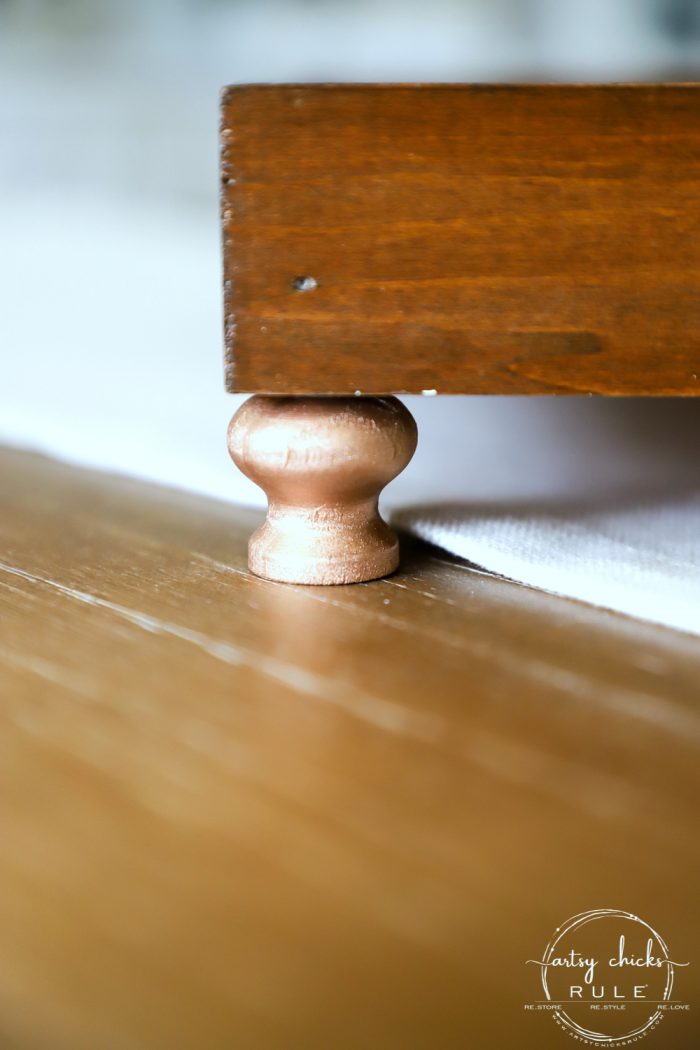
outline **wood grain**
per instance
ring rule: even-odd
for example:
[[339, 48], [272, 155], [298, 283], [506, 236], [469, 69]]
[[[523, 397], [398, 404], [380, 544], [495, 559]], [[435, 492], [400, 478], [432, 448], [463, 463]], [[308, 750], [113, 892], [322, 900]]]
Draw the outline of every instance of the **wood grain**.
[[222, 106], [222, 170], [227, 390], [275, 393], [372, 393], [437, 391], [441, 393], [587, 393], [625, 395], [697, 395], [700, 391], [700, 86], [689, 85], [529, 86], [315, 86], [235, 86], [224, 90]]
[[[0, 1039], [3, 1050], [262, 1050], [527, 1048], [566, 1045], [550, 1018], [527, 1016], [522, 1005], [538, 997], [528, 958], [542, 951], [557, 923], [586, 908], [608, 906], [633, 910], [658, 928], [679, 959], [698, 960], [699, 645], [691, 639], [487, 577], [420, 547], [406, 545], [403, 570], [389, 580], [340, 589], [275, 585], [250, 576], [246, 568], [246, 538], [259, 515], [199, 498], [78, 470], [14, 451], [0, 453], [3, 511], [0, 521]], [[659, 1046], [698, 1046], [697, 1010], [653, 1036]], [[700, 967], [693, 965], [678, 976], [677, 997], [697, 1004]]]

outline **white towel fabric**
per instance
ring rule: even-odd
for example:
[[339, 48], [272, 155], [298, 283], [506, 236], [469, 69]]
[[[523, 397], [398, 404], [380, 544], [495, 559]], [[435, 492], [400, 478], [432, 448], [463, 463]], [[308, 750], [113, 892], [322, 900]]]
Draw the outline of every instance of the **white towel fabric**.
[[511, 505], [507, 503], [486, 505], [446, 504], [412, 508], [393, 514], [392, 520], [419, 537], [486, 570], [533, 587], [688, 632], [700, 634], [700, 487], [680, 492], [595, 505], [588, 501], [558, 505]]

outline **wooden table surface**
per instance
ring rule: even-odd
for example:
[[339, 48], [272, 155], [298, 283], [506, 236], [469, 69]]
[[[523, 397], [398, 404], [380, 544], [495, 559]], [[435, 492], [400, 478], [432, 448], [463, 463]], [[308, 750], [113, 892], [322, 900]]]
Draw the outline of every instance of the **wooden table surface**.
[[[0, 930], [0, 1046], [5, 1050], [314, 1050], [567, 1047], [567, 1037], [548, 1017], [526, 1013], [523, 1005], [540, 998], [528, 959], [540, 954], [558, 923], [590, 907], [628, 908], [652, 924], [689, 966], [678, 978], [678, 997], [698, 1006], [698, 804], [700, 716], [700, 645], [697, 640], [513, 585], [408, 543], [402, 570], [392, 579], [338, 589], [276, 585], [253, 578], [245, 568], [246, 538], [258, 515], [204, 499], [60, 465], [37, 456], [7, 450], [1, 454]], [[649, 1035], [649, 1047], [697, 1047], [700, 1029], [693, 1009]]]

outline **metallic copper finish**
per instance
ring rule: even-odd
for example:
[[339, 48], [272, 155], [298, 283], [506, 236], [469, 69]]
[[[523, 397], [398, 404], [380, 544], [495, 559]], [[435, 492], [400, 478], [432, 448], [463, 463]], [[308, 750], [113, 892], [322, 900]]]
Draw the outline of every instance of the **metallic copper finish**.
[[249, 540], [249, 568], [258, 576], [278, 581], [308, 584], [341, 584], [359, 582], [383, 576], [397, 569], [399, 557], [397, 537], [378, 514], [378, 493], [409, 463], [417, 444], [417, 429], [411, 413], [394, 397], [281, 397], [256, 395], [250, 398], [233, 417], [228, 432], [228, 449], [236, 465], [268, 495], [268, 518]]

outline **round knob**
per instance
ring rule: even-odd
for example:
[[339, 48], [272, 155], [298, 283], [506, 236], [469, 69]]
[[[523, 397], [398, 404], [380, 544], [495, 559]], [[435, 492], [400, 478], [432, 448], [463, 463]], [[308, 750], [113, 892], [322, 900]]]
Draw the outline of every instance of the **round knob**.
[[278, 397], [257, 395], [246, 401], [230, 422], [228, 443], [231, 456], [238, 467], [267, 492], [268, 512], [266, 523], [250, 538], [248, 563], [252, 572], [263, 577], [288, 582], [323, 584], [360, 582], [393, 572], [398, 564], [398, 540], [379, 516], [377, 506], [379, 493], [411, 460], [418, 436], [412, 415], [395, 397]]

